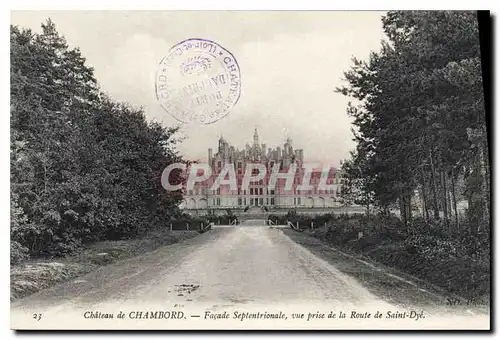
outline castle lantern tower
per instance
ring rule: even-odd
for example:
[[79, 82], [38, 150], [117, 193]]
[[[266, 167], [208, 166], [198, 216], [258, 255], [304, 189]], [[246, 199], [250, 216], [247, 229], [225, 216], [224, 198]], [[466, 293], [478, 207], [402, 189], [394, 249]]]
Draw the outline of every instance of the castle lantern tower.
[[222, 138], [222, 134], [219, 139], [219, 144], [218, 151], [219, 153], [223, 153], [224, 151], [225, 141], [223, 137]]
[[257, 146], [259, 145], [258, 136], [257, 129], [255, 128], [253, 139], [254, 145], [258, 145]]

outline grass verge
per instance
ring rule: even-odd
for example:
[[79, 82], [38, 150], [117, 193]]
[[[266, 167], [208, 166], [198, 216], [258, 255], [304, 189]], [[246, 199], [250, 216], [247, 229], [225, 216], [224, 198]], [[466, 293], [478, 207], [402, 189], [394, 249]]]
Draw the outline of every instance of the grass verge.
[[180, 242], [200, 234], [198, 231], [156, 231], [138, 239], [114, 241], [105, 241], [96, 243], [88, 246], [75, 253], [62, 258], [48, 259], [33, 259], [18, 265], [11, 266], [10, 289], [11, 293], [11, 301], [22, 298], [54, 285], [77, 277], [88, 273], [101, 266], [113, 263], [119, 260], [136, 256], [148, 252], [152, 251], [160, 247]]
[[[454, 301], [459, 304], [484, 308], [488, 306], [490, 301], [487, 286], [489, 282], [486, 278], [477, 279], [478, 286], [475, 290], [479, 295], [466, 295], [469, 291], [467, 283], [471, 281], [470, 275], [474, 276], [476, 271], [483, 268], [472, 268], [470, 262], [467, 266], [462, 264], [463, 260], [455, 259], [455, 265], [441, 259], [425, 260], [416, 254], [410, 254], [406, 251], [402, 251], [402, 241], [377, 240], [371, 243], [370, 238], [358, 239], [353, 235], [344, 235], [341, 231], [333, 237], [326, 237], [324, 228], [300, 232], [290, 229], [283, 229], [284, 233], [297, 243], [305, 247], [317, 256], [332, 264], [342, 272], [357, 279], [373, 293], [391, 302], [402, 305], [434, 304], [439, 305], [447, 305]], [[461, 281], [462, 285], [457, 284]]]

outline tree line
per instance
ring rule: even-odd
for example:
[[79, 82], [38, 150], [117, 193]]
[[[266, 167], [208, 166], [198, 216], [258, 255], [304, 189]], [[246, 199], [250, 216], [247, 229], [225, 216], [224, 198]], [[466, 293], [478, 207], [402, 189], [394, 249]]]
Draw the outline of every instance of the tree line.
[[[490, 169], [483, 88], [478, 20], [476, 12], [458, 11], [390, 11], [382, 18], [383, 29], [387, 37], [379, 52], [372, 52], [367, 60], [353, 59], [353, 66], [344, 73], [346, 84], [335, 91], [351, 98], [347, 112], [353, 119], [356, 148], [342, 166], [344, 174], [342, 196], [345, 202], [355, 202], [389, 215], [391, 208], [398, 209], [405, 226], [410, 230], [416, 218], [414, 206], [417, 201], [421, 204], [420, 217], [430, 226], [440, 225], [444, 229], [465, 227], [473, 233], [489, 233], [490, 209]], [[457, 206], [462, 196], [467, 202], [466, 219], [460, 218], [460, 210]]]
[[161, 186], [161, 173], [168, 164], [183, 161], [176, 151], [178, 141], [176, 127], [165, 127], [155, 122], [147, 122], [143, 109], [114, 101], [100, 90], [92, 68], [88, 66], [79, 49], [69, 47], [64, 37], [58, 33], [53, 22], [49, 20], [42, 25], [41, 34], [12, 25], [10, 31], [11, 55], [11, 103], [10, 110], [11, 132], [11, 262], [15, 263], [30, 256], [59, 255], [71, 252], [89, 242], [137, 237], [152, 228], [164, 225], [174, 216], [179, 216], [178, 203], [183, 199], [179, 193], [167, 193]]

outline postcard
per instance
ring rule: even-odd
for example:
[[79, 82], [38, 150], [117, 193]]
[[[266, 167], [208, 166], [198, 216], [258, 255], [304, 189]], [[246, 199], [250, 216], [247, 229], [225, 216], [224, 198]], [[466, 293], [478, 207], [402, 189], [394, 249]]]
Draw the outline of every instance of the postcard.
[[490, 330], [491, 166], [488, 125], [491, 106], [488, 89], [490, 12], [452, 11], [12, 11], [10, 33], [11, 228], [10, 233], [11, 329], [21, 330]]

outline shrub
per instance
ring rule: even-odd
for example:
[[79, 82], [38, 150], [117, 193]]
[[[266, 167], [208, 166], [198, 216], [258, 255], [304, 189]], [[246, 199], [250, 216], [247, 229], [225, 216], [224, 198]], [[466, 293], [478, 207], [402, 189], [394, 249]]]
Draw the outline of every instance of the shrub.
[[10, 264], [13, 265], [18, 264], [25, 260], [29, 258], [28, 252], [28, 248], [22, 246], [19, 242], [15, 241], [11, 241], [10, 246]]
[[21, 244], [37, 230], [32, 225], [28, 223], [23, 210], [17, 203], [18, 196], [12, 193], [10, 208], [11, 223], [10, 234], [11, 241], [10, 252], [10, 260], [11, 264], [17, 264], [29, 258], [29, 249]]
[[[393, 216], [371, 216], [369, 220], [365, 215], [339, 215], [327, 222], [327, 227], [322, 227], [310, 232], [310, 234], [344, 250], [366, 255], [377, 261], [433, 283], [450, 292], [459, 294], [465, 297], [481, 297], [489, 293], [490, 271], [489, 259], [490, 251], [490, 242], [487, 228], [477, 231], [465, 224], [455, 233], [444, 232], [444, 223], [435, 221], [426, 221], [418, 218], [414, 219], [407, 230], [399, 219]], [[358, 239], [358, 231], [364, 231], [363, 236]]]
[[270, 214], [267, 218], [268, 220], [272, 220], [273, 222], [278, 224], [280, 225], [284, 225], [286, 224], [288, 220], [287, 221], [286, 215], [279, 215]]

